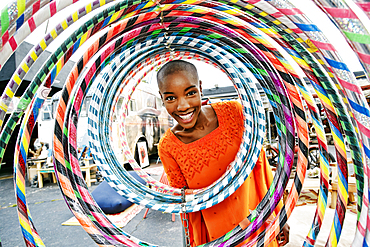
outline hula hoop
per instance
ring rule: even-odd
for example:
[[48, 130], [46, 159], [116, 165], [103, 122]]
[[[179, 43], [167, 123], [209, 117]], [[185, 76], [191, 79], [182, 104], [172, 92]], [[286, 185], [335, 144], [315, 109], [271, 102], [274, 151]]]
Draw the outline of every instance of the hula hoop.
[[[31, 49], [19, 65], [11, 77], [1, 97], [0, 102], [1, 107], [0, 110], [0, 127], [2, 126], [4, 118], [13, 97], [23, 80], [28, 71], [32, 68], [33, 65], [49, 45], [52, 41], [75, 22], [82, 17], [89, 13], [89, 6], [90, 6], [90, 9], [96, 9], [96, 2], [91, 5], [84, 6], [86, 8], [81, 8], [69, 16], [62, 22], [60, 24], [56, 25], [54, 29], [50, 32], [36, 45]], [[104, 4], [108, 3], [112, 0], [107, 0], [104, 2], [100, 2], [100, 7], [104, 6]], [[61, 64], [57, 65], [60, 66]]]
[[[232, 38], [237, 40], [234, 44], [245, 44], [247, 36], [261, 41], [264, 38], [253, 33], [242, 33], [241, 19], [265, 32], [286, 49], [295, 59], [312, 82], [321, 102], [325, 109], [330, 121], [332, 133], [335, 138], [335, 144], [337, 152], [339, 176], [338, 185], [345, 189], [338, 192], [337, 211], [328, 241], [328, 244], [335, 246], [338, 243], [344, 218], [344, 213], [346, 209], [346, 202], [348, 186], [346, 164], [346, 156], [341, 131], [343, 130], [352, 149], [351, 155], [354, 162], [357, 182], [358, 196], [358, 212], [359, 220], [354, 244], [360, 244], [368, 238], [370, 232], [366, 228], [367, 222], [369, 222], [368, 205], [364, 203], [368, 201], [368, 175], [369, 170], [366, 157], [370, 158], [369, 139], [369, 110], [362, 92], [352, 76], [336, 52], [328, 45], [321, 32], [313, 25], [304, 22], [308, 20], [296, 9], [292, 5], [285, 1], [270, 1], [268, 2], [250, 0], [254, 5], [240, 2], [234, 3], [222, 3], [225, 5], [211, 1], [200, 1], [194, 2], [194, 5], [176, 5], [183, 1], [170, 2], [177, 4], [173, 5], [168, 5], [169, 1], [164, 5], [161, 6], [151, 2], [139, 2], [129, 10], [122, 6], [128, 6], [126, 2], [118, 4], [104, 13], [105, 22], [101, 19], [94, 19], [95, 21], [99, 20], [101, 26], [94, 29], [95, 31], [88, 31], [91, 27], [85, 25], [85, 30], [77, 32], [75, 37], [79, 37], [76, 44], [72, 46], [71, 42], [65, 44], [65, 49], [57, 52], [50, 58], [49, 63], [44, 66], [43, 71], [39, 72], [35, 82], [32, 84], [26, 94], [22, 97], [21, 102], [18, 107], [19, 111], [13, 114], [7, 123], [1, 135], [1, 142], [0, 159], [2, 159], [7, 143], [16, 123], [25, 112], [27, 106], [33, 100], [29, 108], [35, 111], [41, 106], [33, 98], [37, 89], [46, 78], [45, 86], [49, 87], [64, 63], [68, 60], [70, 55], [93, 33], [97, 30], [107, 26], [121, 18], [132, 16], [131, 20], [135, 20], [129, 23], [128, 19], [123, 19], [122, 23], [128, 26], [116, 28], [111, 28], [107, 35], [99, 40], [104, 40], [103, 44], [110, 41], [112, 33], [127, 35], [125, 31], [135, 30], [141, 27], [141, 19], [134, 19], [141, 15], [145, 16], [154, 23], [160, 23], [165, 28], [160, 31], [160, 27], [157, 26], [151, 30], [159, 31], [159, 38], [163, 40], [161, 44], [166, 47], [168, 36], [173, 37], [172, 44], [180, 52], [186, 53], [189, 48], [188, 44], [181, 46], [177, 45], [179, 37], [183, 37], [186, 32], [189, 36], [193, 40], [199, 37], [204, 37], [211, 30], [217, 35], [211, 38], [206, 39], [204, 44], [212, 44], [212, 49], [219, 49], [219, 56], [224, 56], [229, 47], [227, 47], [230, 43], [227, 38], [222, 36], [222, 30], [197, 23], [195, 21], [211, 20], [227, 28]], [[323, 190], [320, 194], [318, 206], [313, 224], [304, 244], [311, 247], [315, 242], [318, 231], [317, 230], [317, 225], [320, 229], [323, 213], [325, 212], [327, 191], [328, 187], [328, 165], [327, 158], [328, 156], [327, 147], [318, 115], [318, 111], [315, 107], [311, 98], [307, 95], [307, 91], [303, 83], [294, 71], [289, 67], [285, 67], [286, 60], [269, 45], [264, 47], [258, 42], [251, 42], [257, 45], [259, 50], [252, 51], [251, 53], [257, 60], [262, 61], [261, 53], [269, 54], [268, 57], [272, 62], [272, 66], [267, 60], [263, 62], [263, 66], [267, 66], [269, 73], [274, 65], [279, 76], [274, 79], [268, 79], [269, 83], [282, 81], [285, 83], [286, 89], [277, 86], [277, 91], [269, 92], [273, 89], [267, 85], [262, 87], [272, 99], [277, 95], [291, 99], [294, 104], [294, 108], [297, 120], [296, 123], [304, 121], [304, 114], [301, 112], [303, 108], [297, 96], [297, 90], [293, 90], [293, 86], [296, 82], [309, 108], [311, 114], [314, 120], [314, 124], [317, 129], [320, 147], [322, 153], [320, 157], [321, 168], [320, 191]], [[284, 188], [286, 176], [280, 179], [273, 178], [276, 183], [272, 183], [279, 187], [273, 194], [265, 197], [263, 201], [250, 217], [253, 222], [244, 232], [239, 229], [234, 229], [226, 245], [232, 244], [242, 240], [260, 224], [272, 210], [281, 197], [280, 195]], [[251, 244], [258, 240], [258, 247], [266, 244], [274, 238], [276, 234], [289, 216], [293, 208], [288, 208], [294, 205], [299, 193], [304, 180], [305, 166], [304, 162], [300, 162], [297, 167], [298, 174], [296, 176], [294, 185], [298, 185], [295, 191], [291, 190], [288, 199], [287, 207], [283, 209], [270, 226], [250, 243]], [[115, 236], [116, 232], [105, 229], [103, 225], [110, 224], [104, 221], [104, 216], [100, 216], [100, 211], [96, 208], [93, 212], [98, 217], [92, 222], [88, 223], [90, 227], [89, 231], [91, 236], [96, 238], [98, 243], [109, 244], [117, 244], [121, 241], [130, 245], [136, 243], [140, 244], [140, 241], [132, 240], [126, 240], [126, 236]], [[54, 162], [60, 163], [60, 172], [72, 181], [69, 182], [61, 178], [66, 187], [73, 188], [82, 195], [86, 202], [77, 203], [77, 214], [83, 212], [87, 214], [91, 213], [87, 204], [89, 196], [79, 170], [69, 170], [64, 168], [63, 154], [59, 152], [60, 158]], [[188, 198], [194, 198], [196, 202], [204, 201], [212, 196], [222, 188], [235, 188], [233, 183], [249, 172], [236, 170], [239, 164], [232, 167], [230, 171], [231, 176], [225, 175], [227, 183], [218, 182], [214, 185], [217, 189], [208, 196], [207, 189], [201, 190], [196, 194]], [[279, 134], [283, 140], [279, 140], [282, 151], [279, 156], [283, 158], [282, 153], [288, 156], [288, 161], [283, 160], [279, 160], [277, 175], [282, 175], [290, 174], [291, 167], [290, 162], [292, 146], [289, 146], [289, 137], [293, 131], [285, 133], [286, 129], [279, 129]], [[79, 90], [75, 101], [65, 102], [69, 111], [66, 124], [71, 128], [71, 134], [75, 134], [74, 121], [77, 116], [75, 112], [83, 98], [82, 90]], [[66, 154], [68, 154], [67, 163], [71, 161], [72, 169], [75, 156], [76, 146], [74, 137], [67, 137], [63, 136], [59, 141], [63, 143], [64, 147], [58, 151], [65, 149]], [[279, 116], [278, 122], [282, 128], [289, 118], [284, 108], [280, 108], [273, 100], [272, 103], [275, 116]], [[183, 24], [182, 27], [187, 30], [184, 32], [166, 23], [173, 20], [181, 20], [190, 19], [189, 24]], [[106, 113], [112, 110], [113, 98], [118, 99], [113, 90], [105, 92], [110, 98], [101, 98], [107, 101], [110, 108], [100, 108], [107, 109]], [[101, 47], [100, 44], [95, 47], [90, 49], [82, 61], [77, 64], [79, 66], [86, 64], [88, 59]], [[309, 37], [319, 49], [323, 55], [315, 51], [315, 47], [307, 45], [301, 37]], [[135, 69], [135, 64], [139, 64], [141, 59], [150, 58], [143, 53], [132, 61], [131, 69]], [[10, 91], [7, 95], [8, 98], [1, 102], [1, 110], [6, 112], [9, 99], [13, 96]], [[303, 160], [305, 156], [303, 152], [308, 143], [301, 139], [300, 142], [304, 145], [300, 145], [301, 150], [299, 155]], [[76, 80], [83, 66], [73, 70], [70, 77]], [[109, 146], [107, 141], [109, 137], [103, 138], [104, 136], [95, 135], [96, 138], [105, 140], [101, 148], [105, 149]], [[245, 66], [252, 64], [244, 61], [245, 54], [235, 58]], [[131, 39], [139, 44], [144, 42], [145, 37], [151, 37], [148, 35], [142, 35], [141, 39], [137, 38]], [[85, 74], [85, 78], [83, 83], [90, 83], [90, 79], [95, 79], [96, 76]], [[28, 232], [34, 235], [37, 243], [39, 238], [35, 229], [31, 227]], [[338, 10], [329, 9], [326, 5], [325, 9], [337, 18]], [[126, 81], [129, 75], [126, 68], [126, 72], [118, 77]], [[19, 37], [27, 37], [20, 28], [15, 40]], [[127, 176], [121, 181], [136, 190], [135, 185], [131, 183], [126, 183]], [[109, 128], [109, 118], [105, 118], [106, 121], [102, 123], [105, 128]], [[12, 79], [17, 80], [17, 76], [26, 74], [27, 67], [23, 67], [25, 74], [12, 75]], [[78, 199], [73, 195], [69, 205], [73, 205]], [[238, 77], [243, 78], [243, 72], [236, 72], [235, 79]], [[199, 13], [198, 17], [189, 17], [188, 13]], [[21, 148], [20, 156], [27, 148], [27, 137], [26, 140], [26, 146]], [[179, 191], [164, 187], [175, 195]], [[225, 68], [222, 69], [232, 78], [232, 73]], [[61, 56], [64, 58], [58, 62], [58, 66], [53, 67]], [[363, 61], [367, 56], [361, 56], [360, 52], [357, 53]], [[3, 115], [0, 111], [0, 124], [2, 124]], [[110, 58], [104, 56], [99, 58], [102, 61]], [[65, 91], [64, 97], [70, 94], [72, 91]], [[348, 117], [346, 113], [347, 108], [352, 113]], [[16, 184], [18, 189], [22, 187], [22, 182]], [[202, 56], [212, 61], [212, 57], [206, 57], [207, 53]], [[118, 169], [115, 174], [121, 175], [122, 171]], [[299, 31], [297, 35], [289, 31], [289, 30]], [[17, 170], [22, 171], [22, 160], [20, 165]], [[27, 211], [28, 217], [32, 225], [32, 219]], [[7, 50], [5, 49], [0, 52], [3, 56]], [[191, 32], [190, 31], [195, 29], [196, 24], [199, 30]], [[192, 48], [194, 52], [200, 52], [199, 49]], [[18, 195], [23, 196], [24, 190], [20, 189], [21, 193]], [[289, 22], [287, 18], [281, 18], [286, 16], [293, 20]], [[323, 41], [314, 39], [318, 37], [325, 40]], [[238, 35], [232, 34], [234, 28]], [[31, 115], [27, 111], [27, 120]], [[28, 125], [22, 124], [22, 130]], [[248, 146], [243, 152], [249, 152]], [[110, 162], [114, 156], [108, 156]], [[82, 215], [79, 217], [83, 219], [88, 218]], [[203, 199], [197, 200], [200, 197], [206, 195]], [[266, 53], [268, 49], [272, 49], [270, 53]], [[75, 83], [70, 78], [71, 82], [70, 86]], [[252, 143], [257, 147], [261, 144]], [[288, 94], [283, 93], [287, 88]], [[22, 178], [21, 172], [17, 177]], [[118, 83], [117, 82], [106, 81], [109, 83]], [[300, 138], [304, 138], [304, 134], [301, 134]], [[81, 40], [80, 35], [85, 33]], [[275, 62], [271, 60], [274, 55]], [[254, 161], [249, 159], [246, 163]], [[243, 96], [243, 91], [238, 94]], [[2, 28], [4, 28], [3, 22], [1, 22]], [[218, 64], [214, 61], [219, 67], [223, 64]], [[239, 69], [242, 67], [236, 67], [233, 69]], [[100, 72], [99, 68], [94, 72]], [[160, 193], [156, 197], [161, 198]], [[33, 241], [31, 237], [27, 241]], [[364, 146], [358, 144], [360, 141]], [[36, 244], [41, 246], [42, 242]], [[138, 67], [137, 71], [143, 68]], [[245, 11], [245, 13], [240, 11], [239, 9]], [[161, 17], [157, 21], [161, 12]], [[204, 21], [208, 25], [211, 23]], [[10, 41], [5, 45], [10, 45]], [[149, 50], [155, 46], [150, 46]], [[258, 77], [258, 73], [253, 75]], [[338, 92], [336, 88], [341, 88]], [[65, 187], [65, 192], [69, 193]], [[236, 47], [231, 46], [232, 50]], [[98, 154], [94, 157], [99, 158]], [[355, 129], [360, 131], [356, 133]], [[145, 23], [149, 24], [150, 20]], [[119, 91], [116, 86], [115, 90]], [[318, 219], [317, 224], [314, 222]], [[161, 48], [165, 50], [169, 48]], [[289, 105], [285, 103], [285, 107]], [[271, 14], [266, 15], [266, 12]], [[244, 37], [240, 39], [237, 37]], [[262, 77], [265, 79], [269, 77]], [[14, 47], [16, 48], [17, 42]], [[335, 76], [331, 73], [334, 72]]]

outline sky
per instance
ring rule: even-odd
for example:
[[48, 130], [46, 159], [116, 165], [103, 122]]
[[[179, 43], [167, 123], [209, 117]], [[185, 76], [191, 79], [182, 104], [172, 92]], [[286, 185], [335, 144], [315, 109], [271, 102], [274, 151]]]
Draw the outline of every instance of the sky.
[[[342, 58], [347, 64], [350, 70], [355, 71], [361, 70], [362, 68], [356, 56], [343, 37], [337, 29], [328, 18], [325, 14], [320, 11], [311, 0], [301, 1], [303, 0], [291, 0], [292, 3], [299, 8], [326, 34], [328, 38], [341, 54]], [[200, 62], [194, 61], [194, 63], [197, 67], [199, 72], [199, 76], [203, 83], [203, 88], [211, 88], [218, 84], [219, 87], [232, 85], [230, 81], [224, 73], [210, 65]], [[87, 3], [92, 2], [91, 0], [81, 0], [72, 6], [70, 6], [59, 12], [48, 22], [50, 23], [45, 22], [30, 35], [26, 40], [28, 42], [32, 44], [38, 43], [41, 37], [45, 35], [45, 31], [49, 32], [53, 27], [67, 16], [67, 15], [83, 6]], [[63, 39], [73, 32], [75, 28], [70, 27], [63, 34], [47, 48], [49, 51], [53, 51]], [[81, 52], [71, 57], [71, 61], [77, 61], [79, 56], [81, 56], [82, 52], [92, 42], [86, 42], [86, 44], [82, 46]], [[290, 57], [277, 45], [279, 49], [287, 59], [292, 61]], [[8, 1], [0, 0], [0, 9], [2, 9]], [[87, 18], [83, 18], [77, 22], [80, 23], [85, 22]], [[348, 3], [355, 11], [356, 6], [352, 3]], [[272, 44], [276, 43], [270, 39], [269, 39]], [[368, 21], [368, 19], [365, 15], [365, 20]], [[107, 7], [114, 3], [104, 6]], [[258, 29], [257, 32], [261, 33]]]

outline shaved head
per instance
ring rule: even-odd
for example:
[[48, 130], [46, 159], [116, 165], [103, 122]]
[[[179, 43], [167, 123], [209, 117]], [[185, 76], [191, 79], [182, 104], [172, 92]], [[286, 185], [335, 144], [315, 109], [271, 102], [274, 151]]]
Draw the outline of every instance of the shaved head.
[[174, 60], [167, 63], [158, 71], [157, 76], [157, 82], [159, 87], [164, 81], [166, 76], [182, 71], [186, 72], [189, 77], [194, 80], [198, 82], [199, 81], [198, 74], [196, 67], [191, 63], [186, 61], [180, 60]]

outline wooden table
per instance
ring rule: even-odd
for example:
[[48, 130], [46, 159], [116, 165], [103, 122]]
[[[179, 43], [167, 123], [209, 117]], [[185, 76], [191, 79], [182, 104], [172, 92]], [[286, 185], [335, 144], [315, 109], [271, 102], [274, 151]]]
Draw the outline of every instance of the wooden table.
[[90, 187], [92, 182], [96, 182], [97, 180], [95, 178], [91, 178], [91, 171], [97, 169], [97, 165], [95, 164], [90, 164], [89, 159], [84, 159], [84, 166], [80, 166], [81, 170], [81, 171], [85, 171], [85, 181], [88, 187]]
[[49, 166], [44, 168], [43, 169], [42, 164], [46, 162], [47, 161], [46, 157], [45, 159], [39, 159], [32, 161], [36, 164], [36, 168], [38, 179], [38, 184], [39, 188], [42, 188], [43, 186], [43, 175], [46, 174], [50, 174], [51, 172], [53, 179], [53, 183], [54, 183], [58, 182], [56, 180], [55, 172], [53, 167], [49, 167]]
[[[303, 183], [302, 190], [300, 191], [307, 190], [311, 192], [317, 196], [320, 188], [320, 182], [319, 178], [308, 178], [307, 175]], [[289, 179], [289, 181], [285, 189], [283, 200], [285, 203], [285, 201], [292, 186], [294, 181], [294, 179]]]
[[[332, 174], [330, 180], [332, 181], [328, 188], [330, 193], [331, 201], [329, 206], [330, 208], [334, 208], [336, 207], [337, 197], [338, 186], [337, 169], [336, 164], [330, 164], [330, 166], [332, 170]], [[307, 190], [313, 193], [317, 196], [320, 188], [320, 182], [319, 178], [310, 178], [306, 177], [303, 184], [302, 191]], [[354, 193], [357, 193], [356, 182], [356, 181], [355, 177], [349, 177], [348, 180], [348, 196], [349, 202], [353, 203], [357, 202], [355, 198]], [[289, 179], [289, 181], [284, 193], [284, 203], [293, 184], [293, 179]], [[353, 161], [349, 161], [348, 163], [352, 162]]]
[[[333, 177], [332, 175], [331, 194], [331, 202], [329, 206], [331, 208], [335, 208], [336, 206], [337, 199], [338, 193], [338, 179], [337, 168], [335, 165], [332, 169]], [[348, 203], [355, 203], [356, 201], [354, 194], [355, 193], [357, 193], [356, 180], [357, 179], [353, 176], [349, 176], [348, 179]], [[353, 161], [348, 161], [348, 163], [351, 163]]]
[[[42, 164], [46, 162], [48, 160], [44, 158], [45, 159], [28, 159], [27, 162], [29, 163], [33, 163], [35, 168], [28, 169], [31, 170], [35, 170], [37, 174], [38, 182], [38, 187], [41, 188], [43, 187], [43, 175], [51, 173], [53, 178], [53, 183], [57, 183], [54, 169], [52, 166], [42, 167]], [[88, 187], [90, 187], [92, 182], [96, 182], [96, 179], [91, 177], [91, 173], [92, 171], [97, 169], [97, 165], [95, 164], [90, 164], [90, 159], [85, 159], [84, 162], [85, 166], [80, 166], [81, 171], [85, 171], [85, 176], [84, 178]], [[30, 177], [29, 180], [31, 179]]]

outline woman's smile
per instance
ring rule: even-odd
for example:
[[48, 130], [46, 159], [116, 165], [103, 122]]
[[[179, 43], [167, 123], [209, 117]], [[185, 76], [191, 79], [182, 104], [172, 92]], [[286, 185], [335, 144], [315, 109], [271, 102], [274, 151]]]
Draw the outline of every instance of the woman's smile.
[[194, 111], [193, 111], [191, 112], [190, 112], [186, 114], [175, 114], [183, 121], [181, 122], [187, 123], [191, 122], [193, 119], [194, 115]]

